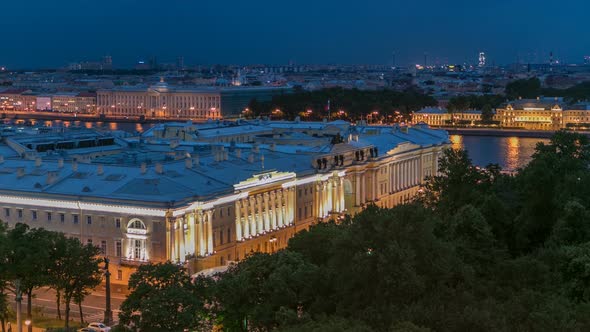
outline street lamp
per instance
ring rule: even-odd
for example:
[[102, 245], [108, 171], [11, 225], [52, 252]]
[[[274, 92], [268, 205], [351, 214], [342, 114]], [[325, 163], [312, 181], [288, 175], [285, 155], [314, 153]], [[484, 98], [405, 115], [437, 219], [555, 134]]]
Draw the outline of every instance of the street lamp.
[[104, 314], [104, 319], [103, 321], [106, 326], [110, 325], [113, 319], [111, 308], [111, 301], [110, 282], [109, 261], [108, 257], [104, 257], [105, 268], [104, 266], [105, 272], [105, 282], [106, 302], [105, 304], [106, 306]]

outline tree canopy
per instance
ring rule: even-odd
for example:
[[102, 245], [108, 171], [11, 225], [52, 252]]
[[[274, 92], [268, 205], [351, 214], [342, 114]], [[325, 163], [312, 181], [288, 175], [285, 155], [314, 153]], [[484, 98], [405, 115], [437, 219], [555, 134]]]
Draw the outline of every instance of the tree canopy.
[[[531, 162], [513, 175], [504, 175], [496, 164], [482, 168], [474, 166], [465, 151], [447, 149], [439, 164], [440, 175], [429, 178], [415, 201], [389, 209], [370, 206], [360, 213], [339, 222], [321, 223], [298, 233], [290, 240], [287, 248], [275, 254], [254, 254], [212, 278], [202, 277], [190, 283], [186, 277], [166, 277], [166, 280], [186, 280], [174, 285], [191, 294], [199, 289], [193, 299], [200, 299], [204, 305], [187, 305], [179, 289], [165, 298], [155, 295], [153, 285], [140, 292], [159, 299], [158, 305], [172, 303], [170, 316], [179, 314], [178, 308], [191, 308], [194, 316], [229, 331], [575, 331], [590, 330], [590, 213], [590, 195], [589, 144], [586, 136], [559, 131], [548, 144], [539, 144]], [[132, 294], [136, 306], [128, 308], [128, 312], [152, 312], [153, 300], [144, 301]], [[133, 280], [150, 280], [165, 275], [145, 267]], [[135, 294], [140, 288], [133, 284]]]

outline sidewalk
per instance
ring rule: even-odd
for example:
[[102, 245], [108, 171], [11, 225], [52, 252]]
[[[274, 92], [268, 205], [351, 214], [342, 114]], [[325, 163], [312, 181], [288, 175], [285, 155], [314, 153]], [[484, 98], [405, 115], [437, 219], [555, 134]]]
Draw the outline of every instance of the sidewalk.
[[[33, 327], [33, 332], [46, 332], [46, 329], [41, 328]], [[12, 332], [17, 332], [17, 327], [16, 322], [10, 322], [12, 327]], [[27, 331], [27, 327], [24, 325], [24, 321], [23, 324], [23, 332], [25, 332]], [[8, 332], [8, 329], [5, 330]], [[4, 325], [7, 326], [7, 324]], [[0, 330], [1, 332], [1, 328]]]

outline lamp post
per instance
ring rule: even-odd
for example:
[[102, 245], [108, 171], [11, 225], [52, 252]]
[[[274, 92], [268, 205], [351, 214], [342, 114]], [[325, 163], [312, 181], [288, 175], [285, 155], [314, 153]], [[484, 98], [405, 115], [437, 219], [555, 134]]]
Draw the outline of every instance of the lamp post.
[[105, 288], [106, 296], [106, 306], [104, 314], [104, 324], [108, 326], [112, 323], [113, 318], [111, 308], [111, 304], [110, 283], [109, 260], [107, 257], [106, 257], [104, 258], [105, 266], [105, 278], [106, 284]]
[[17, 328], [17, 332], [22, 332], [22, 310], [21, 305], [22, 299], [22, 295], [20, 287], [21, 285], [20, 279], [15, 280], [15, 290], [16, 312]]

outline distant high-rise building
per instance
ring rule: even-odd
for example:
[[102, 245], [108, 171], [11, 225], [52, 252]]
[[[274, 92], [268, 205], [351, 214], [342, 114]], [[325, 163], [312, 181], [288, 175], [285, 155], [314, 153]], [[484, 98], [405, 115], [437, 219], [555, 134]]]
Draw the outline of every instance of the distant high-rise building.
[[185, 68], [184, 62], [184, 58], [183, 56], [179, 56], [177, 59], [177, 69], [182, 70]]
[[484, 67], [486, 64], [486, 57], [484, 52], [480, 52], [479, 54], [478, 61], [478, 66], [480, 67]]
[[112, 61], [112, 56], [108, 55], [103, 57], [102, 66], [103, 68], [101, 69], [105, 69], [109, 70], [113, 68]]

